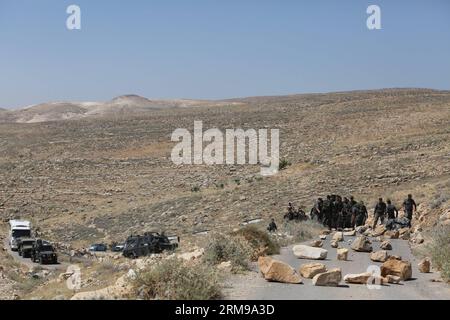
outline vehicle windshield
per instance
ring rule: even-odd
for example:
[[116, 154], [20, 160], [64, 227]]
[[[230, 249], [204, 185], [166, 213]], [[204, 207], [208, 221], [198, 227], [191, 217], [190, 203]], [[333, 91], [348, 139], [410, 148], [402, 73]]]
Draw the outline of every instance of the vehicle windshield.
[[29, 230], [13, 230], [12, 233], [12, 237], [15, 238], [26, 237], [30, 237], [31, 235], [31, 231]]
[[41, 251], [54, 251], [53, 247], [50, 245], [44, 245], [43, 247], [42, 245]]
[[32, 240], [28, 241], [24, 241], [23, 240], [22, 245], [26, 245], [29, 246], [33, 245], [34, 241], [30, 241]]

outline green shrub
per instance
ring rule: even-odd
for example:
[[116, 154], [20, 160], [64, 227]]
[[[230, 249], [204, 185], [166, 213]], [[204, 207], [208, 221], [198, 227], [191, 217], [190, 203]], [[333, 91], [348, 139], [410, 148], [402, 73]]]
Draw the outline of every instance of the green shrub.
[[182, 260], [174, 258], [170, 258], [159, 262], [139, 272], [134, 282], [134, 288], [137, 295], [144, 299], [181, 300], [206, 300], [219, 299], [222, 295], [219, 277], [215, 269], [202, 263], [192, 264], [187, 264]]
[[431, 234], [432, 238], [432, 242], [430, 246], [430, 250], [433, 266], [438, 268], [441, 272], [442, 278], [447, 281], [450, 281], [450, 226], [436, 228]]
[[278, 254], [280, 250], [280, 246], [278, 242], [274, 239], [264, 230], [262, 230], [255, 226], [251, 225], [243, 228], [236, 232], [236, 235], [240, 236], [246, 240], [252, 249], [252, 254], [251, 258], [254, 262], [261, 256], [269, 255]]
[[286, 168], [292, 164], [286, 159], [281, 159], [279, 165], [279, 169], [280, 171]]
[[234, 271], [242, 270], [248, 270], [252, 254], [252, 250], [251, 248], [245, 239], [231, 235], [217, 234], [211, 236], [205, 249], [204, 260], [211, 265], [216, 265], [224, 262], [231, 261]]

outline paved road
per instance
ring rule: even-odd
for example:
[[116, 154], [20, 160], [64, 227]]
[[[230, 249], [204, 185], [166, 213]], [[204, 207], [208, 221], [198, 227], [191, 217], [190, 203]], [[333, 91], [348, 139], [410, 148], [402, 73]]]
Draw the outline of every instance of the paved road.
[[66, 270], [68, 266], [66, 263], [50, 264], [41, 265], [37, 263], [33, 263], [30, 258], [24, 258], [17, 253], [19, 252], [13, 251], [11, 250], [8, 241], [8, 239], [5, 239], [3, 244], [7, 251], [13, 258], [14, 260], [30, 269], [34, 267], [39, 266], [43, 269], [50, 270]]
[[[432, 282], [431, 280], [439, 278], [437, 273], [420, 274], [417, 267], [418, 260], [412, 255], [408, 242], [404, 240], [390, 240], [393, 248], [389, 253], [393, 255], [400, 255], [403, 259], [411, 262], [413, 269], [413, 279], [398, 285], [392, 284], [382, 286], [379, 290], [375, 289], [368, 289], [367, 285], [346, 284], [342, 281], [340, 287], [323, 287], [313, 286], [311, 279], [303, 279], [303, 284], [284, 284], [265, 281], [259, 274], [256, 267], [254, 271], [249, 274], [235, 277], [231, 282], [227, 296], [231, 299], [282, 300], [304, 300], [363, 299], [394, 299], [407, 300], [430, 299], [450, 299], [450, 286], [441, 282]], [[292, 252], [292, 247], [282, 249], [279, 255], [273, 257], [285, 262], [297, 269], [302, 264], [312, 262], [320, 262], [326, 265], [328, 269], [338, 267], [342, 269], [342, 276], [349, 273], [361, 273], [366, 271], [369, 265], [381, 266], [381, 263], [372, 262], [369, 257], [369, 253], [356, 252], [350, 249], [348, 261], [338, 261], [336, 255], [336, 249], [330, 247], [330, 234], [325, 241], [323, 248], [328, 250], [328, 258], [323, 261], [316, 261], [296, 258]], [[353, 241], [355, 237], [345, 237], [345, 241], [340, 243], [340, 247], [350, 248], [349, 240]], [[372, 240], [374, 250], [379, 250], [380, 243]]]

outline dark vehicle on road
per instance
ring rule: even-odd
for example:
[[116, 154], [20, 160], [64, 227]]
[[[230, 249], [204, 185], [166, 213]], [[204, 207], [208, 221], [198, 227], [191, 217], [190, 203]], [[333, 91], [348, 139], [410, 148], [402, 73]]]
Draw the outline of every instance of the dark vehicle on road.
[[103, 252], [107, 251], [107, 245], [103, 244], [94, 244], [89, 247], [89, 251], [94, 252]]
[[39, 239], [34, 242], [31, 255], [31, 259], [33, 262], [37, 262], [40, 264], [56, 264], [58, 263], [57, 259], [57, 255], [53, 246], [49, 242], [42, 240]]
[[168, 237], [163, 234], [155, 233], [157, 232], [150, 232], [145, 234], [142, 236], [138, 235], [134, 236], [130, 236], [126, 241], [123, 251], [123, 256], [130, 258], [137, 258], [141, 256], [145, 256], [154, 253], [159, 253], [166, 250], [174, 250], [178, 247], [179, 237]]
[[27, 258], [31, 257], [33, 246], [36, 240], [35, 239], [27, 238], [19, 238], [17, 241], [18, 250], [18, 254], [23, 257], [26, 258]]

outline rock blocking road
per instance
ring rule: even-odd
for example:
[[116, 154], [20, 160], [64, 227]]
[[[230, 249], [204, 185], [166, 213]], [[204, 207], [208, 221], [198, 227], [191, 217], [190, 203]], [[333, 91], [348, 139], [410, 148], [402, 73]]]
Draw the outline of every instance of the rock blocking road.
[[[403, 260], [410, 261], [412, 265], [412, 279], [396, 284], [381, 285], [380, 289], [369, 289], [366, 285], [356, 284], [348, 284], [341, 280], [339, 287], [324, 287], [314, 286], [311, 279], [302, 278], [304, 284], [289, 284], [269, 282], [260, 277], [256, 270], [248, 275], [236, 277], [232, 282], [233, 289], [228, 294], [229, 299], [281, 300], [323, 300], [346, 299], [361, 299], [365, 300], [374, 299], [410, 300], [427, 299], [450, 299], [450, 287], [444, 283], [431, 281], [440, 277], [437, 273], [420, 273], [418, 269], [418, 260], [412, 254], [408, 241], [391, 239], [390, 242], [393, 249], [390, 254], [401, 256]], [[370, 261], [370, 253], [353, 251], [349, 246], [356, 237], [344, 236], [344, 242], [339, 243], [340, 248], [349, 248], [347, 261], [337, 260], [337, 250], [330, 246], [330, 240], [324, 240], [323, 249], [328, 250], [327, 259], [319, 261], [329, 269], [341, 268], [343, 277], [348, 274], [360, 274], [368, 271], [368, 266], [376, 266], [380, 267], [382, 263]], [[282, 248], [280, 255], [272, 257], [288, 264], [297, 271], [302, 264], [311, 263], [317, 263], [317, 261], [305, 259], [299, 259], [294, 256], [292, 247]], [[374, 252], [380, 250], [381, 242], [376, 242], [373, 238], [369, 238], [372, 242]]]

